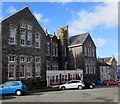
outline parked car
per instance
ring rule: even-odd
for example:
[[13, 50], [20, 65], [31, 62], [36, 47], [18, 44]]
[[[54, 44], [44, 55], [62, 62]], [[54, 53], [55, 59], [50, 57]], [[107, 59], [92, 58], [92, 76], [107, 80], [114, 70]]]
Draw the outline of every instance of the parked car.
[[120, 83], [120, 79], [115, 80], [119, 83]]
[[84, 85], [85, 85], [84, 88], [88, 88], [93, 89], [95, 87], [95, 83], [94, 83], [83, 81]]
[[0, 94], [12, 94], [13, 93], [17, 95], [20, 95], [28, 91], [27, 90], [27, 89], [25, 85], [22, 85], [24, 84], [20, 81], [8, 81], [4, 83], [5, 84], [0, 85]]
[[104, 84], [109, 85], [118, 85], [120, 82], [119, 82], [115, 80], [107, 80], [103, 81]]
[[65, 90], [66, 89], [72, 89], [77, 88], [81, 90], [85, 85], [83, 84], [85, 83], [80, 80], [72, 80], [67, 82], [66, 83], [59, 86], [59, 89]]

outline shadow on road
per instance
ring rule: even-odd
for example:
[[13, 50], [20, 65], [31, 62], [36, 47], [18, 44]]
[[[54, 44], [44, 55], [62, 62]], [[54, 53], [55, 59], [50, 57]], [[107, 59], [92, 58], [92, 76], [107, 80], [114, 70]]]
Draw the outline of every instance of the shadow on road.
[[3, 97], [2, 95], [2, 100], [6, 100], [15, 99], [17, 97], [10, 95], [4, 95]]

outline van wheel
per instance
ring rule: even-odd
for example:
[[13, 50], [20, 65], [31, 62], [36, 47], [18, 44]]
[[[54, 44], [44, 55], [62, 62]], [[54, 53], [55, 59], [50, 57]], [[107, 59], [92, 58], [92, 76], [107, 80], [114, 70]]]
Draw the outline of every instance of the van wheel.
[[82, 90], [82, 86], [78, 86], [78, 89], [81, 90]]
[[22, 91], [21, 90], [17, 90], [16, 93], [16, 95], [20, 96], [21, 94], [22, 96]]
[[66, 89], [64, 85], [63, 87], [62, 85], [61, 90], [65, 90]]

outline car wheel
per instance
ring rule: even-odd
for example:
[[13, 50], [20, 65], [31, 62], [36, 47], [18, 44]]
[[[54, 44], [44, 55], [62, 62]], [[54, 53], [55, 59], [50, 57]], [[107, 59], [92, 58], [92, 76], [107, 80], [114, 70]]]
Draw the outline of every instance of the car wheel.
[[78, 89], [81, 90], [82, 90], [82, 86], [78, 86]]
[[20, 96], [22, 93], [22, 91], [21, 90], [17, 90], [16, 93], [16, 95]]
[[109, 83], [107, 83], [107, 86], [109, 86]]
[[64, 85], [63, 87], [62, 85], [61, 90], [65, 90], [66, 89]]
[[90, 85], [89, 88], [92, 89], [93, 89], [93, 85]]

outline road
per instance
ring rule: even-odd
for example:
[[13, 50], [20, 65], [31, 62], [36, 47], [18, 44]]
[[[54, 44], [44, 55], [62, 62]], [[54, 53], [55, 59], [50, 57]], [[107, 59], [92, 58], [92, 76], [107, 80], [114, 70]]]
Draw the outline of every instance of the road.
[[6, 102], [118, 102], [118, 86], [100, 86], [102, 87], [97, 87], [93, 89], [89, 89], [77, 90], [78, 89], [74, 90], [70, 90], [58, 91], [50, 91], [33, 93], [29, 93], [25, 95], [22, 96], [10, 95], [3, 96], [3, 100], [1, 101]]

